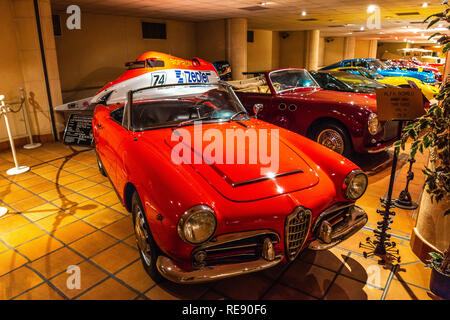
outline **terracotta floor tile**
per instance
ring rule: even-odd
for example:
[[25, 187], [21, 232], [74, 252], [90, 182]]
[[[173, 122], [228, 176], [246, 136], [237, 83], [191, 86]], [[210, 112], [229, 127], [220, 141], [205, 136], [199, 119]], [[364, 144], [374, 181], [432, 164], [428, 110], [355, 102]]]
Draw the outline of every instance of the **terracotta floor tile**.
[[137, 249], [137, 245], [135, 236], [134, 234], [132, 235], [122, 241], [126, 243], [127, 243], [127, 244], [136, 249]]
[[92, 200], [88, 200], [80, 204], [69, 209], [69, 212], [75, 216], [79, 218], [83, 218], [101, 210], [105, 209], [106, 207], [99, 203]]
[[2, 253], [10, 249], [4, 244], [0, 241], [0, 253]]
[[53, 183], [54, 186], [55, 187], [47, 191], [40, 193], [39, 192], [39, 196], [47, 200], [47, 201], [51, 201], [61, 198], [59, 197], [67, 196], [73, 193], [73, 191], [60, 186], [59, 187], [54, 184]]
[[33, 196], [34, 195], [30, 192], [24, 189], [21, 189], [21, 190], [9, 192], [3, 195], [0, 195], [0, 199], [6, 203], [8, 204], [12, 204], [13, 203], [21, 200], [26, 199]]
[[115, 192], [113, 191], [111, 191], [107, 193], [102, 195], [99, 197], [95, 198], [95, 201], [97, 201], [105, 205], [106, 206], [111, 206], [116, 204], [120, 202], [120, 201]]
[[42, 184], [32, 186], [26, 189], [36, 194], [39, 194], [47, 192], [51, 190], [56, 189], [56, 187], [55, 183], [51, 182], [52, 181], [45, 180], [45, 182], [41, 183]]
[[40, 220], [61, 211], [61, 209], [52, 204], [47, 202], [39, 206], [26, 210], [22, 212], [22, 215], [28, 219], [34, 221]]
[[278, 278], [285, 270], [285, 269], [289, 267], [290, 266], [286, 263], [280, 262], [282, 263], [280, 263], [274, 267], [261, 271], [261, 274], [273, 280], [278, 279]]
[[84, 236], [88, 234], [92, 233], [96, 231], [96, 229], [90, 226], [82, 221], [76, 221], [74, 222], [62, 227], [57, 230], [53, 232], [53, 236], [67, 244], [79, 239]]
[[364, 283], [342, 276], [338, 276], [330, 288], [328, 292], [325, 297], [326, 300], [380, 300], [383, 292], [382, 290], [375, 288], [369, 286]]
[[99, 172], [97, 168], [90, 168], [80, 171], [77, 172], [77, 175], [81, 176], [85, 178], [88, 178], [96, 175], [100, 173]]
[[275, 284], [264, 296], [262, 299], [265, 300], [316, 300], [316, 299], [306, 294], [288, 287], [281, 284]]
[[433, 300], [428, 294], [429, 291], [425, 290], [403, 282], [398, 281], [395, 279], [393, 279], [390, 285], [387, 293], [385, 299], [388, 300]]
[[140, 260], [134, 263], [123, 270], [116, 274], [116, 277], [120, 279], [126, 283], [131, 287], [141, 292], [145, 292], [156, 283], [152, 279], [146, 272]]
[[4, 234], [0, 235], [0, 238], [7, 244], [12, 247], [15, 247], [28, 241], [43, 235], [45, 232], [33, 224], [29, 224], [13, 230]]
[[13, 203], [12, 202], [11, 206], [18, 211], [23, 212], [31, 209], [44, 204], [47, 202], [43, 199], [37, 196], [31, 196], [27, 198]]
[[91, 181], [99, 183], [103, 183], [108, 181], [108, 178], [104, 177], [104, 176], [98, 173], [98, 168], [97, 171], [98, 174], [88, 177], [87, 179]]
[[123, 215], [115, 211], [108, 208], [106, 208], [83, 219], [83, 220], [92, 225], [98, 228], [102, 228], [108, 225], [109, 225], [123, 217]]
[[75, 221], [77, 221], [77, 219], [70, 214], [62, 211], [59, 212], [39, 220], [34, 223], [39, 226], [45, 230], [51, 233], [60, 228]]
[[5, 275], [0, 278], [0, 300], [10, 299], [16, 296], [29, 289], [34, 287], [43, 282], [43, 280], [34, 272], [26, 267], [22, 267]]
[[80, 182], [80, 180], [85, 179], [75, 174], [69, 174], [62, 177], [58, 177], [60, 178], [56, 181], [59, 185], [63, 185], [66, 186], [73, 183]]
[[106, 227], [102, 230], [121, 240], [130, 236], [134, 234], [133, 223], [132, 219], [128, 218], [130, 217], [126, 217], [122, 219], [121, 219]]
[[126, 208], [119, 202], [118, 204], [111, 206], [111, 209], [113, 209], [125, 215], [130, 215], [130, 211], [129, 213]]
[[362, 282], [368, 282], [373, 285], [382, 288], [384, 288], [390, 274], [392, 270], [387, 266], [379, 265], [377, 260], [367, 259], [361, 256], [351, 253], [344, 266], [340, 273], [348, 277], [358, 280]]
[[136, 293], [121, 284], [117, 281], [111, 278], [98, 285], [93, 288], [76, 299], [81, 300], [96, 300], [100, 299], [109, 300], [128, 300], [133, 299], [138, 296]]
[[77, 208], [77, 206], [83, 205], [81, 204], [89, 199], [81, 195], [74, 193], [71, 194], [66, 196], [64, 196], [59, 198], [52, 201], [52, 203], [64, 210], [68, 211], [72, 211], [72, 213], [76, 212]]
[[145, 294], [149, 299], [154, 300], [190, 300], [197, 299], [201, 296], [208, 290], [208, 286], [204, 284], [181, 285], [170, 282], [165, 282], [157, 285], [153, 287], [150, 291]]
[[330, 248], [332, 249], [321, 251], [306, 250], [299, 254], [298, 259], [302, 260], [302, 261], [317, 265], [329, 269], [333, 271], [338, 271], [342, 266], [344, 262], [344, 258], [348, 255], [348, 251], [336, 248]]
[[70, 244], [70, 248], [71, 247], [78, 252], [87, 257], [90, 257], [94, 255], [117, 242], [118, 241], [105, 233], [100, 231], [97, 231], [82, 238]]
[[14, 299], [15, 300], [62, 300], [64, 299], [60, 294], [47, 284], [43, 283], [37, 287], [30, 290], [22, 294]]
[[16, 213], [12, 214], [9, 214], [0, 219], [0, 234], [7, 232], [25, 225], [31, 223], [21, 214]]
[[35, 176], [29, 179], [18, 182], [19, 185], [30, 190], [30, 187], [42, 184], [47, 182], [48, 180], [39, 176], [35, 175]]
[[81, 190], [86, 189], [93, 186], [97, 184], [98, 183], [90, 181], [85, 179], [84, 179], [79, 181], [78, 181], [65, 185], [65, 187], [71, 190], [78, 192]]
[[24, 257], [15, 251], [13, 250], [8, 250], [1, 253], [0, 254], [0, 276], [5, 274], [6, 273], [18, 268], [28, 262]]
[[123, 244], [119, 243], [106, 250], [99, 253], [91, 258], [91, 260], [109, 272], [114, 273], [136, 260], [139, 259], [139, 255], [137, 251]]
[[281, 282], [284, 284], [318, 298], [322, 298], [336, 274], [322, 268], [296, 260], [291, 265], [281, 278]]
[[83, 189], [80, 193], [87, 197], [91, 198], [95, 198], [99, 196], [103, 195], [109, 192], [111, 192], [111, 188], [106, 187], [100, 184], [97, 184], [97, 185], [90, 187], [86, 189]]
[[15, 249], [20, 252], [30, 260], [32, 261], [37, 259], [63, 246], [61, 242], [54, 238], [48, 235], [43, 236], [19, 246]]
[[200, 300], [228, 300], [227, 298], [220, 294], [211, 290], [209, 290], [209, 291], [202, 296], [201, 296]]
[[65, 247], [60, 249], [31, 263], [30, 262], [30, 266], [37, 271], [47, 278], [52, 277], [59, 273], [66, 271], [69, 266], [79, 264], [83, 259], [82, 257], [75, 253], [71, 250]]
[[360, 243], [365, 243], [366, 241], [367, 235], [363, 234], [360, 230], [359, 232], [353, 235], [349, 239], [345, 240], [337, 245], [338, 248], [343, 249], [349, 250], [363, 254], [364, 249], [358, 247]]
[[[86, 261], [84, 261], [78, 265], [80, 274], [80, 289], [68, 286], [68, 280], [70, 285], [74, 284], [69, 277], [75, 274], [73, 272], [69, 273], [65, 272], [51, 279], [51, 283], [67, 296], [70, 299], [74, 298], [108, 277], [108, 275], [104, 272], [92, 264]], [[98, 298], [101, 299], [101, 297]]]
[[244, 300], [255, 300], [260, 298], [271, 285], [273, 281], [263, 277], [257, 273], [253, 273], [251, 274], [245, 275], [222, 280], [218, 282], [214, 285], [214, 289], [219, 292], [224, 294], [229, 297], [233, 299]]
[[429, 284], [429, 281], [431, 273], [431, 268], [425, 268], [425, 266], [421, 261], [416, 263], [406, 264], [405, 265], [401, 264], [400, 267], [395, 275], [396, 280], [407, 282], [418, 286], [424, 288], [428, 288]]

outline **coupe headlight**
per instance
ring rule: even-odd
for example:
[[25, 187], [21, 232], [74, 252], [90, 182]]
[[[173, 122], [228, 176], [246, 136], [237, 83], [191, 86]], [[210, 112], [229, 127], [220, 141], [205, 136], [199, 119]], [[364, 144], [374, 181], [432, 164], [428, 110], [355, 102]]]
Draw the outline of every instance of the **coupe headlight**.
[[379, 129], [379, 123], [377, 115], [378, 114], [372, 113], [369, 115], [368, 122], [368, 130], [371, 135], [375, 135], [378, 133]]
[[356, 200], [362, 196], [366, 190], [368, 183], [368, 179], [365, 173], [360, 170], [352, 170], [347, 176], [344, 181], [343, 190], [345, 197], [350, 200]]
[[211, 238], [216, 230], [217, 222], [216, 218], [212, 209], [205, 205], [196, 205], [185, 212], [183, 216], [179, 219], [177, 230], [180, 237], [185, 241], [191, 244], [195, 244], [196, 245], [205, 242]]

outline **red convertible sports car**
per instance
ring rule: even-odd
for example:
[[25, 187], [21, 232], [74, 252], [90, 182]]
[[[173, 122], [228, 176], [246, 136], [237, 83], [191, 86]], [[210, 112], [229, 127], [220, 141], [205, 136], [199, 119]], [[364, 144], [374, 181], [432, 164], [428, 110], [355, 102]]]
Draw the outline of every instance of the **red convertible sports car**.
[[255, 78], [238, 81], [229, 81], [242, 103], [249, 112], [258, 104], [258, 118], [303, 135], [347, 157], [351, 157], [353, 153], [374, 153], [382, 151], [393, 144], [396, 139], [398, 122], [378, 122], [376, 100], [375, 94], [341, 92], [322, 89], [305, 69], [289, 68], [259, 73]]
[[[109, 104], [104, 100], [96, 106], [93, 121], [93, 130], [100, 171], [108, 176], [121, 201], [132, 214], [136, 238], [143, 265], [150, 276], [156, 280], [162, 276], [177, 283], [191, 283], [215, 280], [257, 271], [272, 267], [283, 261], [293, 261], [304, 248], [320, 250], [332, 247], [361, 229], [367, 221], [367, 214], [354, 203], [367, 189], [367, 177], [355, 164], [338, 154], [314, 142], [295, 133], [249, 116], [229, 85], [221, 84], [178, 84], [151, 87], [130, 91], [126, 102]], [[269, 151], [276, 164], [269, 161], [251, 161], [255, 150]], [[260, 134], [271, 138], [256, 142], [251, 139]], [[223, 145], [222, 137], [226, 142], [225, 152], [218, 151]]]

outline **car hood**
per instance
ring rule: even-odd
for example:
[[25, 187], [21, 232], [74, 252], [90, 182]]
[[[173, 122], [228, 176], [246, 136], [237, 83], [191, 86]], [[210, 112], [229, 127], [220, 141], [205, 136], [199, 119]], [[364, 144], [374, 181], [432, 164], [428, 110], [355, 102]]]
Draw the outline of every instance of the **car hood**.
[[[235, 142], [235, 146], [228, 150], [234, 152], [235, 157], [241, 152], [245, 154], [246, 164], [239, 164], [237, 158], [231, 163], [226, 158], [227, 152], [223, 152], [223, 163], [214, 159], [208, 151], [211, 147], [211, 141], [205, 141], [201, 144], [194, 141], [194, 130], [204, 136], [208, 129], [213, 129], [222, 135], [225, 143], [227, 130], [234, 130], [261, 129], [261, 125], [255, 127], [252, 120], [243, 122], [248, 128], [241, 125], [237, 122], [196, 125], [192, 125], [179, 128], [167, 129], [167, 133], [164, 139], [167, 146], [167, 152], [172, 153], [173, 148], [182, 145], [187, 154], [182, 153], [184, 157], [191, 160], [190, 166], [210, 185], [227, 199], [234, 201], [253, 201], [271, 197], [312, 187], [319, 182], [318, 174], [304, 159], [300, 150], [296, 148], [281, 136], [279, 138], [279, 158], [274, 157], [266, 164], [262, 164], [258, 159], [257, 163], [249, 164], [249, 154], [255, 151], [257, 145], [264, 145], [271, 151], [271, 138], [276, 139], [277, 134], [270, 129], [279, 129], [271, 124], [266, 127], [268, 134], [267, 145], [264, 139], [258, 138], [258, 143], [251, 146], [247, 143], [245, 148]], [[172, 141], [173, 134], [184, 137], [178, 141]], [[188, 135], [193, 139], [183, 139]], [[260, 148], [256, 149], [259, 153]], [[274, 164], [271, 168], [270, 163]], [[269, 159], [271, 154], [269, 150]]]
[[322, 89], [316, 89], [318, 90], [303, 91], [284, 93], [283, 92], [282, 97], [294, 99], [304, 99], [311, 103], [315, 102], [320, 103], [340, 104], [344, 103], [348, 105], [353, 106], [356, 108], [364, 108], [371, 112], [377, 113], [376, 94], [346, 92], [326, 90]]

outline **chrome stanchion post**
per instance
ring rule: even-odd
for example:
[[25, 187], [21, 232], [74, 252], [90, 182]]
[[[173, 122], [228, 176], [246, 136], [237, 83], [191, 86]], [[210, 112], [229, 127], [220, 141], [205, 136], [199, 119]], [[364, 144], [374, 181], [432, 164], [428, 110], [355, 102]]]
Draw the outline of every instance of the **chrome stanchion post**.
[[26, 130], [29, 137], [29, 139], [30, 143], [23, 146], [24, 149], [34, 149], [39, 147], [43, 144], [39, 143], [34, 143], [33, 141], [33, 137], [29, 120], [27, 106], [26, 96], [25, 92], [23, 88], [20, 88], [21, 96], [21, 98], [24, 104], [23, 107], [23, 112]]
[[0, 108], [0, 115], [4, 115], [6, 127], [10, 143], [13, 157], [14, 161], [15, 167], [10, 169], [5, 172], [9, 175], [15, 175], [23, 173], [28, 171], [30, 168], [26, 166], [19, 166], [17, 159], [17, 157], [13, 139], [9, 124], [9, 122], [7, 116], [7, 109], [4, 100], [4, 95], [0, 95], [0, 99], [1, 103]]

